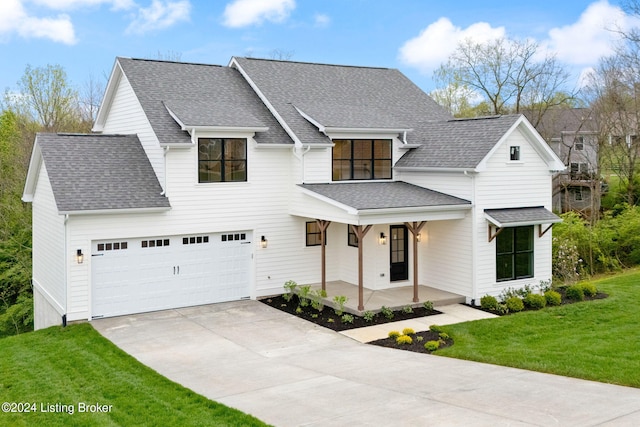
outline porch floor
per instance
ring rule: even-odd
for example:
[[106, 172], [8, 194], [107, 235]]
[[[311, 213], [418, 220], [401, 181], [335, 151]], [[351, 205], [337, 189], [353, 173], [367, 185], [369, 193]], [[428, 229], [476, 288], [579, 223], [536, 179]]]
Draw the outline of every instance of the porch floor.
[[[384, 306], [396, 310], [407, 306], [416, 307], [422, 306], [425, 301], [431, 301], [435, 307], [461, 303], [465, 302], [466, 298], [460, 295], [423, 285], [418, 286], [419, 303], [413, 303], [413, 285], [408, 286], [379, 290], [363, 289], [363, 301], [365, 311], [370, 311], [377, 312]], [[328, 281], [326, 284], [327, 298], [325, 298], [325, 305], [332, 306], [334, 296], [346, 296], [348, 300], [345, 305], [345, 311], [353, 314], [362, 315], [363, 312], [357, 310], [358, 304], [358, 286], [344, 281]], [[311, 284], [311, 289], [321, 289], [321, 283]]]

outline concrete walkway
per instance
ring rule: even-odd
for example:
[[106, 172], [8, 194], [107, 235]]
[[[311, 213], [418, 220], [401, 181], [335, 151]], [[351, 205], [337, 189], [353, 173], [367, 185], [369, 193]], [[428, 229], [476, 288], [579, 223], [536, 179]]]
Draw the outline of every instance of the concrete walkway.
[[255, 301], [234, 302], [91, 321], [94, 327], [121, 348], [161, 374], [209, 398], [239, 409], [275, 426], [523, 426], [529, 425], [550, 426], [640, 426], [640, 389], [636, 389], [368, 345], [304, 321]]

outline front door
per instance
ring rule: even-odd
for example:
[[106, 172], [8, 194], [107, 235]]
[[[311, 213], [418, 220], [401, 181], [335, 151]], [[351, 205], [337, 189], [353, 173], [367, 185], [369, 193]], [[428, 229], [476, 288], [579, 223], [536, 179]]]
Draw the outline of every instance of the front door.
[[393, 281], [408, 280], [408, 231], [406, 226], [402, 225], [392, 225], [390, 229], [390, 280]]

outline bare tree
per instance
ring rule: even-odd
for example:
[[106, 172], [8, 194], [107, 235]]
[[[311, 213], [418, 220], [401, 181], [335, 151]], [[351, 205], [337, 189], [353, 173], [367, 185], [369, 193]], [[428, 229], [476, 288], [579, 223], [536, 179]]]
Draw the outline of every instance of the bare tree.
[[81, 117], [84, 122], [90, 123], [94, 122], [99, 108], [101, 104], [105, 86], [103, 82], [95, 78], [93, 74], [90, 74], [88, 79], [84, 84], [81, 91], [79, 100]]
[[441, 65], [433, 75], [439, 90], [449, 86], [466, 88], [481, 96], [489, 105], [492, 114], [520, 113], [524, 110], [536, 110], [534, 123], [539, 120], [547, 109], [564, 103], [573, 98], [573, 94], [564, 92], [570, 76], [553, 55], [547, 55], [540, 59], [541, 53], [538, 43], [530, 41], [519, 41], [505, 38], [501, 38], [484, 43], [478, 43], [468, 39], [458, 44], [456, 49], [445, 64]]

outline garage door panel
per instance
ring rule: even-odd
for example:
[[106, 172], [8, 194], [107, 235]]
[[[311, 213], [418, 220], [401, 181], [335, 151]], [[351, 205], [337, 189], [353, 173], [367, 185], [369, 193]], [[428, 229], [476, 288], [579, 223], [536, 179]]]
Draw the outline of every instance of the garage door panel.
[[249, 297], [251, 262], [253, 248], [249, 232], [241, 232], [140, 239], [128, 239], [125, 250], [105, 250], [107, 242], [95, 242], [92, 260], [92, 317], [103, 317], [235, 300]]

